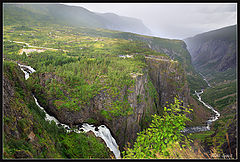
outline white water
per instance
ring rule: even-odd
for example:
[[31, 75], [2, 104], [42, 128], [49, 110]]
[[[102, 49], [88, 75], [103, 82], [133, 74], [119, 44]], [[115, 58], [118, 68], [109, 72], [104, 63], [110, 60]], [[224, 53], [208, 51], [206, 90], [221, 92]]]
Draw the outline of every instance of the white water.
[[[197, 96], [199, 101], [206, 107], [213, 111], [216, 114], [210, 118], [210, 119], [206, 121], [206, 126], [201, 126], [193, 127], [185, 128], [182, 132], [188, 133], [192, 133], [204, 131], [209, 131], [210, 129], [210, 125], [220, 117], [220, 113], [217, 111], [211, 106], [202, 101], [201, 96], [199, 95], [203, 94], [203, 90], [202, 88], [201, 92], [196, 92], [195, 90], [195, 95]], [[200, 73], [200, 75], [202, 75], [204, 79], [207, 83], [209, 87], [211, 87], [210, 85], [204, 76]]]
[[[32, 72], [36, 72], [34, 71], [36, 70], [31, 67], [30, 66], [22, 65], [18, 63], [18, 65], [19, 65], [21, 70], [23, 71], [25, 75], [25, 79], [27, 80], [29, 78], [29, 74], [34, 73]], [[28, 69], [30, 73], [29, 73], [22, 68], [27, 68]]]
[[208, 85], [210, 88], [211, 86], [205, 77], [200, 73], [199, 73], [203, 78]]
[[95, 130], [95, 126], [87, 124], [88, 123], [83, 123], [82, 127], [78, 129], [80, 130], [84, 130], [82, 131], [87, 132], [92, 131], [95, 135], [97, 137], [101, 137], [105, 142], [108, 148], [110, 148], [110, 149], [114, 154], [117, 159], [120, 159], [121, 158], [119, 148], [118, 150], [118, 146], [115, 140], [111, 135], [110, 131], [109, 130], [105, 125], [101, 125], [98, 127], [98, 131]]
[[[45, 110], [38, 102], [34, 95], [33, 96], [35, 102], [39, 108], [43, 110], [46, 115], [45, 120], [49, 121], [49, 122], [53, 121], [58, 125], [60, 125], [64, 127], [68, 133], [73, 131], [77, 133], [81, 133], [82, 131], [87, 132], [91, 131], [96, 135], [94, 136], [99, 137], [103, 139], [107, 146], [114, 154], [117, 160], [121, 158], [119, 148], [117, 144], [115, 139], [112, 136], [110, 131], [105, 125], [101, 125], [98, 127], [98, 131], [95, 130], [95, 126], [87, 124], [88, 123], [83, 123], [82, 127], [81, 127], [77, 129], [71, 129], [68, 125], [60, 123], [54, 116], [50, 116]], [[36, 70], [29, 66], [18, 64], [19, 66], [22, 71], [24, 72], [26, 81], [29, 77], [29, 74], [35, 72]], [[23, 68], [27, 68], [29, 71], [29, 73], [23, 69]]]

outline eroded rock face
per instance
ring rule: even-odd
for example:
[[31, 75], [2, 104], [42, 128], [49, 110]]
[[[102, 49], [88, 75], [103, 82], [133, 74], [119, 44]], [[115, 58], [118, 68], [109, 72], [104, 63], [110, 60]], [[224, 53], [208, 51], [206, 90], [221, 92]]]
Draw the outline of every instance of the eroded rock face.
[[159, 95], [159, 103], [161, 106], [165, 106], [167, 101], [171, 103], [173, 102], [176, 95], [184, 102], [185, 106], [188, 102], [189, 91], [188, 86], [187, 86], [184, 72], [180, 66], [178, 62], [168, 59], [155, 57], [157, 58], [152, 58], [146, 59], [147, 63], [149, 67], [149, 74], [152, 81]]
[[[137, 136], [137, 132], [141, 131], [143, 125], [147, 125], [149, 121], [145, 121], [145, 116], [149, 117], [153, 114], [157, 112], [158, 103], [155, 103], [153, 97], [152, 98], [146, 90], [148, 82], [150, 82], [147, 71], [145, 71], [141, 74], [134, 76], [135, 80], [135, 86], [131, 87], [124, 87], [121, 91], [119, 96], [114, 98], [107, 93], [103, 91], [98, 94], [93, 98], [89, 102], [91, 103], [82, 108], [78, 111], [73, 111], [66, 108], [57, 109], [52, 102], [57, 98], [46, 98], [47, 102], [47, 106], [45, 110], [51, 115], [55, 116], [61, 123], [67, 124], [71, 126], [80, 124], [84, 122], [87, 122], [89, 118], [91, 118], [97, 121], [96, 125], [100, 125], [103, 124], [110, 128], [113, 136], [116, 140], [121, 150], [127, 142], [133, 143]], [[110, 113], [110, 118], [105, 116], [100, 112], [109, 110], [109, 105], [117, 100], [121, 102], [127, 94], [127, 99], [133, 111], [128, 114], [115, 116]], [[46, 73], [44, 74], [39, 74], [38, 78], [40, 79], [40, 85], [45, 87], [46, 81], [52, 78], [56, 79], [59, 82], [64, 83], [63, 79], [53, 74]], [[66, 92], [65, 94], [67, 97], [68, 95]], [[40, 99], [39, 101], [40, 105], [41, 105]], [[128, 92], [130, 89], [131, 93]]]
[[236, 25], [226, 27], [199, 34], [193, 37], [188, 38], [184, 40], [186, 43], [189, 51], [192, 57], [192, 61], [195, 68], [200, 72], [204, 74], [208, 78], [206, 79], [211, 79], [214, 77], [218, 77], [215, 73], [227, 72], [228, 73], [232, 75], [235, 73], [236, 66], [237, 46], [237, 41], [236, 37], [237, 33]]
[[[193, 113], [189, 114], [187, 114], [187, 117], [191, 119], [192, 121], [187, 123], [187, 125], [199, 125], [199, 123], [205, 125], [206, 121], [210, 118], [210, 113], [202, 105], [197, 103], [190, 95], [190, 90], [187, 83], [186, 78], [185, 72], [177, 61], [174, 61], [165, 57], [157, 56], [153, 56], [146, 59], [149, 69], [149, 74], [153, 84], [157, 91], [159, 96], [159, 103], [160, 107], [163, 107], [169, 104], [174, 102], [174, 97], [178, 96], [179, 99], [183, 101], [183, 106], [193, 105], [190, 107], [193, 109]], [[168, 104], [165, 103], [168, 102]]]

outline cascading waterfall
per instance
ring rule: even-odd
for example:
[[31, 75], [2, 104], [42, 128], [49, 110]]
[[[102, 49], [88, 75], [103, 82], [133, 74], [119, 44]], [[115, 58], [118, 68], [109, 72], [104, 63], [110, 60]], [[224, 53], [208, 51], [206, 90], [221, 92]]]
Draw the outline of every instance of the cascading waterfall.
[[[210, 119], [206, 121], [206, 126], [205, 126], [189, 127], [184, 129], [182, 132], [187, 133], [194, 133], [204, 131], [209, 131], [210, 129], [210, 125], [220, 117], [220, 113], [217, 111], [211, 106], [202, 101], [201, 96], [199, 95], [203, 94], [203, 90], [202, 88], [201, 92], [196, 92], [195, 90], [195, 95], [197, 96], [199, 101], [206, 107], [213, 111], [216, 114], [210, 118]], [[202, 75], [204, 79], [205, 80], [209, 87], [211, 87], [210, 85], [204, 76], [200, 73], [201, 77]]]
[[[63, 126], [66, 130], [68, 132], [74, 132], [79, 133], [92, 131], [95, 135], [97, 137], [99, 137], [103, 139], [107, 146], [114, 154], [116, 158], [116, 159], [120, 159], [121, 157], [118, 145], [116, 142], [116, 141], [112, 136], [110, 130], [104, 125], [100, 125], [97, 130], [96, 127], [87, 123], [83, 123], [82, 126], [77, 129], [72, 129], [67, 125], [59, 122], [54, 116], [50, 116], [45, 110], [38, 102], [34, 95], [33, 96], [33, 97], [37, 106], [41, 109], [43, 110], [46, 115], [45, 120], [50, 121], [50, 122], [53, 121], [59, 126], [59, 125]], [[29, 66], [23, 65], [22, 65], [18, 63], [19, 66], [22, 71], [24, 72], [26, 81], [29, 77], [29, 73], [30, 74], [36, 71], [36, 70]], [[26, 69], [28, 70], [25, 70]]]

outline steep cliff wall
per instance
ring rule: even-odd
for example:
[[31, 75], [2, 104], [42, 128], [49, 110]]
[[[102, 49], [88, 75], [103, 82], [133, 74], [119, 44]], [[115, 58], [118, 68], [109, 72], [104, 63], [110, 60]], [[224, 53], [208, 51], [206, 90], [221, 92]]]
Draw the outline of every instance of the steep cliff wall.
[[183, 100], [185, 104], [188, 103], [187, 98], [189, 95], [189, 90], [187, 86], [186, 79], [183, 69], [180, 67], [178, 62], [162, 57], [161, 57], [154, 56], [146, 58], [146, 59], [149, 69], [149, 73], [155, 87], [159, 95], [159, 104], [163, 107], [166, 103], [166, 101], [171, 102], [173, 102], [176, 95], [182, 100]]
[[[73, 111], [66, 108], [57, 109], [53, 103], [57, 98], [53, 96], [51, 97], [45, 93], [44, 89], [46, 88], [46, 81], [50, 78], [54, 78], [58, 82], [65, 82], [61, 78], [53, 74], [49, 73], [45, 73], [41, 74], [37, 73], [32, 75], [32, 76], [37, 78], [35, 84], [39, 84], [38, 88], [35, 87], [33, 90], [39, 100], [40, 104], [44, 105], [44, 106], [49, 114], [53, 114], [60, 122], [67, 124], [71, 126], [80, 124], [86, 122], [92, 122], [97, 125], [104, 124], [109, 128], [110, 128], [113, 135], [122, 150], [124, 145], [128, 142], [132, 143], [135, 139], [138, 132], [148, 125], [151, 120], [151, 115], [157, 112], [158, 104], [158, 95], [148, 76], [148, 71], [144, 70], [141, 74], [131, 74], [131, 76], [135, 81], [135, 85], [131, 87], [127, 87], [125, 86], [117, 96], [113, 97], [110, 95], [107, 89], [103, 90], [93, 98], [89, 102], [91, 103], [77, 111]], [[115, 109], [115, 111], [119, 111], [119, 115], [113, 114], [110, 112]], [[124, 109], [119, 109], [118, 102], [123, 104]], [[45, 104], [44, 101], [48, 101]], [[132, 111], [127, 111], [130, 109]], [[125, 113], [125, 109], [127, 113]]]
[[194, 67], [199, 71], [205, 75], [210, 82], [221, 82], [225, 80], [231, 80], [236, 78], [236, 30], [236, 25], [232, 25], [234, 26], [230, 26], [216, 30], [210, 31], [205, 33], [199, 34], [195, 36], [184, 40], [186, 43], [190, 53], [191, 54]]
[[176, 97], [177, 95], [179, 99], [183, 101], [183, 105], [185, 106], [190, 105], [194, 111], [189, 115], [189, 118], [193, 121], [186, 123], [190, 126], [196, 125], [205, 124], [206, 120], [210, 117], [210, 114], [208, 110], [201, 104], [196, 101], [190, 94], [190, 90], [187, 83], [186, 74], [182, 67], [179, 63], [178, 61], [174, 61], [166, 57], [160, 56], [151, 56], [146, 58], [146, 61], [148, 65], [149, 70], [149, 74], [154, 86], [156, 89], [158, 93], [159, 99], [159, 103], [160, 107], [163, 107], [167, 105], [166, 102], [171, 103], [173, 103], [175, 95]]

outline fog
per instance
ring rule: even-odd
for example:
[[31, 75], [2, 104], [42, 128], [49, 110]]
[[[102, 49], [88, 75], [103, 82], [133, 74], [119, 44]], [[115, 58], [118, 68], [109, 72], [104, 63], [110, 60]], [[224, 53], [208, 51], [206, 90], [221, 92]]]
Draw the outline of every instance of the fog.
[[177, 39], [181, 39], [212, 30], [218, 29], [223, 27], [237, 24], [237, 3], [62, 3], [64, 4], [74, 6], [80, 6], [85, 8], [93, 12], [106, 13], [114, 13], [123, 16], [131, 17], [140, 19], [152, 32], [154, 36], [166, 38]]

